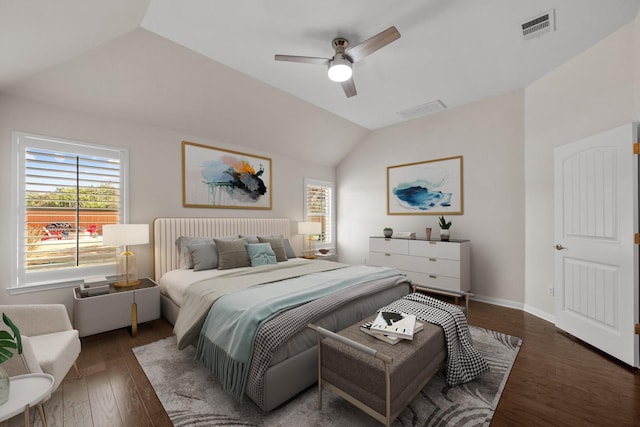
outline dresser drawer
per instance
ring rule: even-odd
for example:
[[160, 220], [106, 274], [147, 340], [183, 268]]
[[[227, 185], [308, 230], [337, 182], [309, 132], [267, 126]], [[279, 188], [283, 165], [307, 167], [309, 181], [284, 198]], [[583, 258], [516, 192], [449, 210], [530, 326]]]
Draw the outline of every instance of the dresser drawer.
[[413, 260], [412, 265], [407, 265], [406, 269], [410, 271], [415, 271], [421, 273], [436, 275], [441, 275], [459, 278], [461, 273], [460, 265], [460, 261], [448, 259], [429, 258], [407, 257]]
[[385, 252], [370, 252], [368, 264], [378, 266], [384, 266], [399, 269], [407, 269], [411, 264], [407, 262], [407, 258], [410, 258], [406, 255], [401, 255]]
[[466, 240], [461, 240], [445, 242], [441, 241], [428, 241], [421, 239], [390, 239], [369, 237], [370, 251], [368, 257], [369, 265], [387, 266], [398, 270], [405, 274], [417, 285], [430, 288], [453, 292], [469, 292], [471, 288], [470, 269], [471, 265], [470, 242]]
[[387, 253], [371, 252], [369, 255], [369, 263], [373, 265], [384, 266], [414, 272], [427, 274], [448, 276], [460, 278], [460, 261], [453, 260], [417, 257]]
[[441, 275], [427, 274], [408, 271], [403, 271], [410, 279], [414, 284], [426, 287], [457, 292], [470, 290], [469, 288], [463, 289], [465, 287], [459, 278], [452, 277]]
[[370, 238], [370, 251], [375, 252], [391, 253], [398, 254], [402, 254], [407, 255], [409, 252], [409, 240], [398, 239], [376, 238]]
[[414, 256], [437, 258], [443, 258], [457, 260], [461, 259], [460, 254], [461, 246], [459, 243], [455, 243], [438, 241], [409, 241], [409, 250], [408, 254]]

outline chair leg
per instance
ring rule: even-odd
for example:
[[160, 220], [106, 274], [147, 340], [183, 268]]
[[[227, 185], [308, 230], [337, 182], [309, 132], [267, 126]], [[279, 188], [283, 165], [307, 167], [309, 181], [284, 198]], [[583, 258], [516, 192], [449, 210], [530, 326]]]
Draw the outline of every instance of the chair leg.
[[74, 361], [73, 366], [75, 370], [77, 375], [77, 379], [81, 379], [82, 377], [82, 375], [78, 367], [76, 361], [75, 363]]

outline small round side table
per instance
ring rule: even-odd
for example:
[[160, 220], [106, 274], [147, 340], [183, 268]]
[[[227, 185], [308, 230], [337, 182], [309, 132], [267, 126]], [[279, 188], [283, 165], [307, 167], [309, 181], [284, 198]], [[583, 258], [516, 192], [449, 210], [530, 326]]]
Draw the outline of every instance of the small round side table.
[[25, 426], [30, 426], [30, 417], [29, 408], [37, 404], [39, 408], [40, 415], [44, 426], [47, 427], [47, 421], [42, 402], [50, 396], [54, 382], [53, 376], [45, 373], [34, 373], [15, 376], [10, 378], [10, 392], [8, 401], [0, 406], [0, 421], [4, 421], [24, 411], [25, 422]]

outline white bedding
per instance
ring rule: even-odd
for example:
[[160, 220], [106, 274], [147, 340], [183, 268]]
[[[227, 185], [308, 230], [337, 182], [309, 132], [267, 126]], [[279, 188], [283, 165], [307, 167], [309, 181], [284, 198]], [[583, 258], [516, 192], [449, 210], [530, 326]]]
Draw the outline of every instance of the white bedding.
[[[186, 289], [190, 284], [222, 274], [228, 273], [231, 270], [220, 270], [216, 269], [197, 271], [190, 269], [179, 269], [167, 272], [160, 278], [159, 283], [160, 289], [162, 294], [168, 297], [177, 305], [181, 307], [183, 304], [183, 300]], [[301, 258], [292, 258], [282, 262], [292, 263], [303, 262], [307, 260]], [[235, 270], [249, 269], [253, 267], [244, 267]]]

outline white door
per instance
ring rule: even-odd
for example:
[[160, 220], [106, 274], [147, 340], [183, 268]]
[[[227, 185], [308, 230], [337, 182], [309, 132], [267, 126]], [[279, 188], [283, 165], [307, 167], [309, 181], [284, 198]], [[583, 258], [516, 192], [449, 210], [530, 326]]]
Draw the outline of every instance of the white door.
[[634, 235], [638, 230], [638, 159], [633, 153], [633, 143], [637, 141], [637, 123], [625, 125], [556, 149], [554, 153], [555, 193], [555, 244], [556, 326], [632, 366], [639, 366], [639, 339], [634, 330], [638, 317], [640, 294], [638, 287], [638, 247], [634, 242]]

